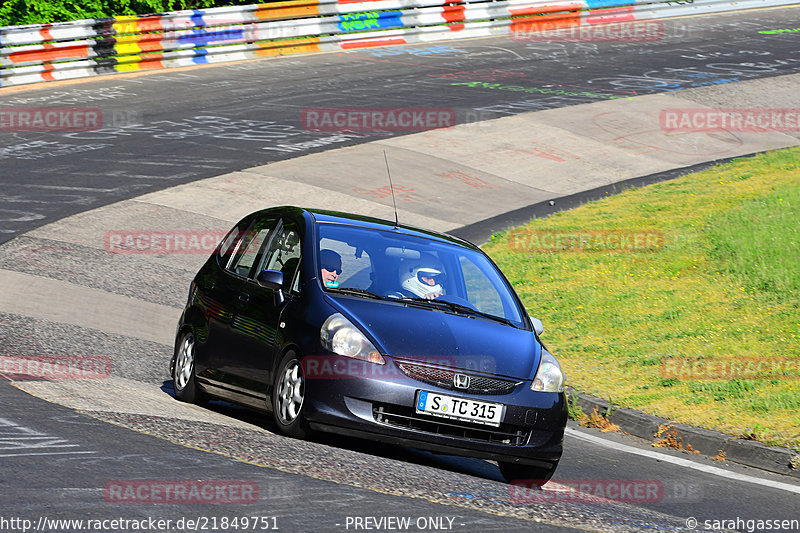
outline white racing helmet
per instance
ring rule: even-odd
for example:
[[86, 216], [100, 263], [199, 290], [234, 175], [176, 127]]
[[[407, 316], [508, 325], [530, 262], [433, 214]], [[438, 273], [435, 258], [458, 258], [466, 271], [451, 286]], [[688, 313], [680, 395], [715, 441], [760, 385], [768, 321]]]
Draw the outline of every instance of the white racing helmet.
[[[402, 265], [400, 269], [400, 282], [403, 289], [423, 298], [428, 293], [440, 293], [444, 292], [442, 285], [445, 276], [443, 267], [440, 261], [433, 257], [424, 257], [407, 265]], [[434, 279], [433, 286], [421, 278]]]

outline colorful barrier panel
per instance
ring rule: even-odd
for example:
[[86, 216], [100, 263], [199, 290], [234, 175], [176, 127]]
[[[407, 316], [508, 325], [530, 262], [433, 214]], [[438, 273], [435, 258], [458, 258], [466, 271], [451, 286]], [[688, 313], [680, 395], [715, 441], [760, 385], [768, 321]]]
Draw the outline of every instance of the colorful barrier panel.
[[677, 0], [659, 1], [637, 0], [507, 0], [503, 1], [471, 0], [290, 0], [270, 3], [146, 15], [84, 20], [50, 24], [0, 27], [0, 87], [140, 70], [170, 68], [298, 53], [338, 50], [507, 34], [520, 39], [544, 40], [554, 29], [623, 22], [794, 4], [798, 0]]

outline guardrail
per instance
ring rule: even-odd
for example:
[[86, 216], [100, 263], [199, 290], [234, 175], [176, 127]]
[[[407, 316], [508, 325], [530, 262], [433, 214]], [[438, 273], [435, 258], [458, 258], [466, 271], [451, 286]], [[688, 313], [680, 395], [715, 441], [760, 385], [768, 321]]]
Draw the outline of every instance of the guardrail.
[[145, 15], [83, 20], [52, 24], [0, 27], [0, 87], [125, 72], [241, 60], [296, 53], [338, 50], [507, 34], [525, 37], [546, 30], [719, 12], [753, 8], [795, 4], [798, 0], [538, 0], [452, 0], [291, 0], [270, 3]]

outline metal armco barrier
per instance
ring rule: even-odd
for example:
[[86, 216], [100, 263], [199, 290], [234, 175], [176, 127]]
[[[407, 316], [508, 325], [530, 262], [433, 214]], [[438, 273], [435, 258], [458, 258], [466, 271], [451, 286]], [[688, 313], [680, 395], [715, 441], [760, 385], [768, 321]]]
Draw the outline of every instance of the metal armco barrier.
[[445, 2], [441, 0], [292, 0], [272, 3], [76, 21], [41, 25], [0, 27], [0, 87], [125, 72], [241, 60], [296, 53], [338, 50], [506, 34], [525, 37], [556, 29], [581, 27], [603, 23], [616, 23], [744, 9], [796, 4], [798, 0], [681, 0], [659, 1], [631, 0], [508, 0], [500, 1], [456, 0]]

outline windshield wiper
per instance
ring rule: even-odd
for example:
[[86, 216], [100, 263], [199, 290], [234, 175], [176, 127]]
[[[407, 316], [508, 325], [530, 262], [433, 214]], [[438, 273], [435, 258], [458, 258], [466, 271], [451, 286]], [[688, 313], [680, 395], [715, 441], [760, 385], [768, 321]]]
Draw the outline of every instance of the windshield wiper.
[[502, 323], [514, 327], [518, 327], [512, 321], [504, 317], [499, 316], [479, 311], [473, 309], [471, 314], [480, 316], [484, 318]]
[[471, 314], [477, 311], [470, 307], [460, 304], [454, 303], [449, 301], [417, 297], [404, 297], [400, 301], [427, 304], [436, 307], [445, 307], [456, 312], [459, 312]]
[[326, 287], [326, 290], [339, 293], [353, 295], [362, 296], [374, 299], [384, 299], [383, 297], [370, 291], [364, 289], [347, 287], [340, 287], [334, 288], [330, 287]]
[[431, 299], [415, 297], [406, 297], [400, 301], [411, 301], [415, 303], [429, 304], [434, 307], [446, 308], [456, 313], [459, 313], [471, 316], [478, 316], [503, 323], [511, 326], [515, 326], [513, 322], [503, 317], [482, 312], [472, 307], [465, 305], [445, 300]]

